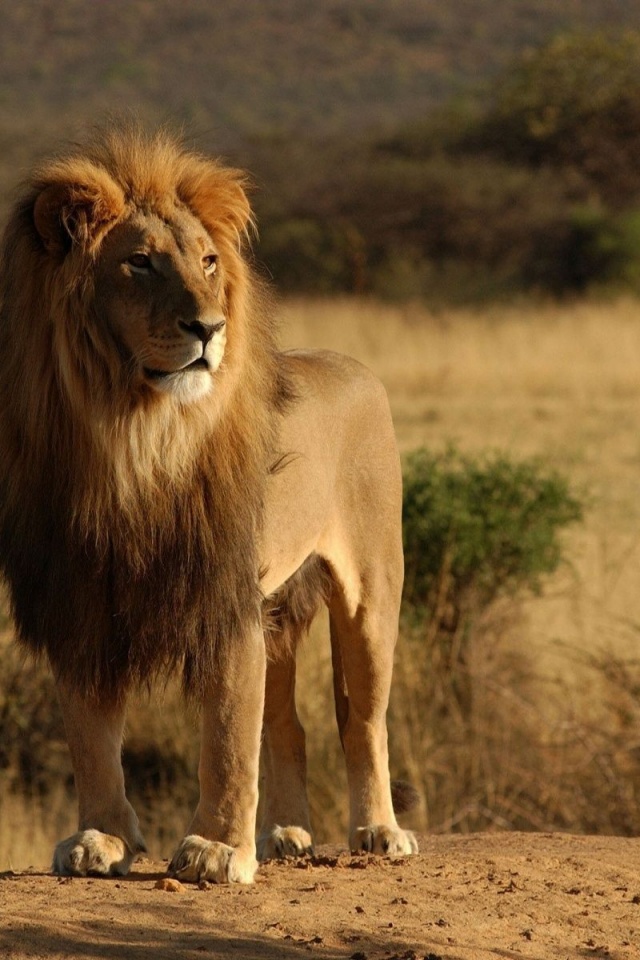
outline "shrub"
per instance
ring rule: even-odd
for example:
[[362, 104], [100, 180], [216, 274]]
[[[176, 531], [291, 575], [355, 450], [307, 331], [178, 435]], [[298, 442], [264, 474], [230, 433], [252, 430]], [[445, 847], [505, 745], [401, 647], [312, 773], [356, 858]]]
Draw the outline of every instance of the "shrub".
[[[556, 570], [563, 556], [559, 530], [582, 517], [582, 508], [562, 476], [548, 470], [538, 460], [513, 461], [498, 455], [474, 459], [451, 449], [439, 456], [421, 448], [406, 459], [404, 480], [403, 527], [405, 562], [403, 632], [422, 671], [422, 688], [431, 691], [426, 700], [436, 707], [436, 713], [422, 720], [432, 727], [438, 717], [466, 724], [477, 709], [478, 685], [473, 671], [486, 652], [486, 638], [493, 633], [498, 660], [502, 660], [500, 633], [495, 631], [494, 608], [499, 597], [514, 597], [519, 590], [539, 591], [543, 577]], [[510, 604], [508, 618], [516, 619], [517, 604]], [[500, 629], [508, 635], [514, 624], [501, 622]], [[527, 672], [510, 665], [516, 676]]]
[[2, 680], [0, 687], [0, 783], [9, 788], [16, 788], [31, 794], [46, 794], [54, 783], [59, 780], [69, 787], [73, 781], [63, 725], [52, 677], [44, 665], [26, 661], [16, 647], [0, 639], [0, 664]]
[[499, 455], [474, 459], [451, 449], [442, 456], [420, 449], [407, 458], [404, 476], [403, 529], [406, 571], [405, 602], [411, 607], [421, 610], [434, 607], [434, 597], [442, 592], [445, 578], [447, 599], [458, 611], [472, 591], [476, 602], [486, 606], [501, 593], [514, 591], [522, 586], [538, 591], [542, 576], [557, 569], [562, 554], [558, 533], [561, 528], [582, 518], [582, 508], [563, 477], [547, 469], [537, 460], [515, 462]]
[[325, 294], [341, 289], [354, 287], [351, 265], [352, 255], [350, 244], [351, 237], [337, 226], [325, 223], [319, 218], [293, 218], [266, 224], [261, 235], [260, 255], [267, 262], [269, 270], [277, 279], [279, 286], [291, 291], [302, 290], [319, 294]]
[[407, 778], [421, 791], [425, 806], [414, 823], [418, 828], [467, 831], [490, 828], [549, 829], [559, 826], [581, 830], [580, 818], [565, 816], [580, 785], [566, 778], [566, 763], [573, 750], [561, 738], [559, 750], [554, 743], [553, 711], [550, 706], [556, 691], [538, 676], [531, 651], [519, 644], [522, 593], [541, 590], [544, 577], [556, 570], [564, 555], [559, 532], [582, 516], [582, 506], [564, 479], [537, 460], [513, 461], [499, 455], [471, 458], [451, 449], [440, 456], [422, 449], [409, 456], [405, 466], [404, 519], [406, 582], [401, 630], [402, 638], [390, 708], [389, 729], [397, 776]]

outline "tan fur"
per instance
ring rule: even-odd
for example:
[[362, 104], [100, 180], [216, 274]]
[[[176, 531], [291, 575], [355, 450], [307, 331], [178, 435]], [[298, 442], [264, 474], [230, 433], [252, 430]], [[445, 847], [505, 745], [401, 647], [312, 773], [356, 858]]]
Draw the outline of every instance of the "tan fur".
[[[353, 362], [330, 354], [279, 354], [269, 298], [241, 254], [251, 216], [240, 173], [189, 152], [165, 133], [148, 137], [135, 130], [110, 129], [36, 171], [11, 214], [2, 245], [0, 403], [0, 563], [8, 581], [20, 643], [35, 654], [46, 652], [58, 681], [79, 796], [80, 831], [57, 847], [53, 868], [60, 873], [125, 872], [143, 842], [124, 790], [119, 757], [128, 688], [181, 669], [185, 690], [203, 701], [201, 800], [187, 837], [174, 856], [172, 871], [186, 878], [250, 881], [256, 868], [254, 835], [261, 720], [264, 714], [266, 796], [259, 853], [302, 852], [312, 846], [305, 789], [304, 747], [293, 696], [295, 648], [321, 598], [330, 605], [338, 719], [349, 771], [352, 846], [388, 852], [412, 852], [416, 842], [395, 825], [388, 774], [385, 721], [402, 576], [399, 466], [385, 395], [373, 377]], [[262, 623], [271, 655], [267, 666]]]

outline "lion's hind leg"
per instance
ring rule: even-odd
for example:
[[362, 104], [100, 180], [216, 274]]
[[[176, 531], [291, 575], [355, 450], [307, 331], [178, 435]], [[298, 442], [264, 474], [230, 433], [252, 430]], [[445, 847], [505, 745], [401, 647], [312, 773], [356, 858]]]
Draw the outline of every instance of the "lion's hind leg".
[[305, 735], [296, 710], [295, 693], [296, 650], [328, 592], [330, 583], [325, 565], [313, 555], [267, 603], [267, 646], [269, 658], [267, 669], [262, 751], [264, 779], [264, 795], [262, 823], [258, 840], [258, 856], [261, 860], [304, 856], [314, 852], [307, 795]]
[[395, 623], [394, 614], [373, 616], [361, 610], [357, 616], [349, 616], [342, 601], [338, 600], [332, 605], [330, 621], [334, 675], [334, 685], [338, 726], [346, 761], [350, 796], [350, 821], [349, 842], [352, 850], [385, 855], [405, 855], [419, 852], [414, 835], [398, 826], [395, 813], [411, 807], [412, 801], [400, 799], [404, 787], [390, 782], [387, 740], [386, 715], [391, 678]]
[[264, 793], [262, 822], [257, 845], [259, 860], [278, 859], [290, 856], [303, 856], [312, 852], [313, 847], [306, 787], [306, 765], [305, 734], [297, 714], [295, 703], [295, 652], [287, 651], [279, 660], [270, 662], [267, 668], [266, 691], [262, 749], [264, 781]]

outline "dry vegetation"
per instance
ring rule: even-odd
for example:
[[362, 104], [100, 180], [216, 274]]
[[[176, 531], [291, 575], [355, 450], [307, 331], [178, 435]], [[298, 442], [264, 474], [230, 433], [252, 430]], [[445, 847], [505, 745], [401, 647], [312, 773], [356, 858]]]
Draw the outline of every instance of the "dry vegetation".
[[[286, 344], [330, 347], [356, 355], [376, 371], [388, 387], [402, 451], [422, 445], [441, 450], [453, 441], [467, 453], [498, 449], [514, 457], [537, 454], [571, 478], [588, 496], [587, 522], [569, 535], [566, 550], [570, 563], [549, 583], [541, 597], [503, 601], [478, 618], [467, 658], [443, 665], [429, 635], [406, 630], [399, 648], [391, 722], [393, 773], [407, 776], [422, 789], [424, 800], [413, 822], [419, 829], [542, 828], [632, 833], [638, 831], [636, 744], [640, 742], [640, 707], [633, 655], [640, 622], [640, 513], [635, 496], [640, 449], [635, 425], [640, 421], [640, 304], [633, 301], [428, 313], [418, 305], [398, 307], [348, 300], [286, 302], [282, 306]], [[0, 797], [0, 868], [46, 863], [55, 837], [72, 829], [75, 812], [68, 792], [70, 771], [55, 705], [41, 673], [18, 668], [16, 659], [6, 653], [5, 680], [0, 693], [0, 721], [14, 710], [16, 737], [29, 748], [23, 752], [6, 745]], [[152, 853], [165, 856], [185, 823], [194, 794], [197, 742], [197, 719], [185, 716], [172, 689], [163, 693], [163, 705], [139, 703], [132, 709], [126, 759], [130, 770], [148, 769], [143, 796], [136, 796]], [[303, 651], [299, 701], [309, 736], [313, 814], [319, 840], [343, 839], [346, 810], [345, 780], [334, 729], [328, 645], [320, 622]], [[36, 777], [29, 765], [29, 749], [49, 758]], [[155, 773], [156, 749], [172, 760]], [[28, 795], [8, 789], [26, 781], [30, 783]]]

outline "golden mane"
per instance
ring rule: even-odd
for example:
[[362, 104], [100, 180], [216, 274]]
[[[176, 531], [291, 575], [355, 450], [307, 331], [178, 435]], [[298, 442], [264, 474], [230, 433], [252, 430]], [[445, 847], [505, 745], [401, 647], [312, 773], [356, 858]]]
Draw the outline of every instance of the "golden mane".
[[[41, 167], [28, 182], [9, 219], [1, 247], [0, 325], [3, 359], [0, 369], [0, 566], [9, 582], [19, 637], [32, 652], [46, 652], [56, 672], [83, 689], [119, 695], [130, 682], [146, 681], [181, 664], [187, 690], [201, 689], [223, 650], [261, 613], [256, 543], [261, 524], [265, 482], [276, 456], [278, 420], [291, 392], [275, 342], [269, 297], [242, 257], [242, 244], [251, 216], [242, 174], [190, 152], [165, 133], [147, 137], [138, 130], [111, 129]], [[227, 328], [225, 363], [214, 392], [197, 404], [166, 403], [153, 391], [133, 389], [129, 370], [97, 318], [93, 288], [105, 237], [122, 216], [136, 208], [164, 216], [178, 204], [193, 212], [214, 239], [226, 267], [222, 300]]]

